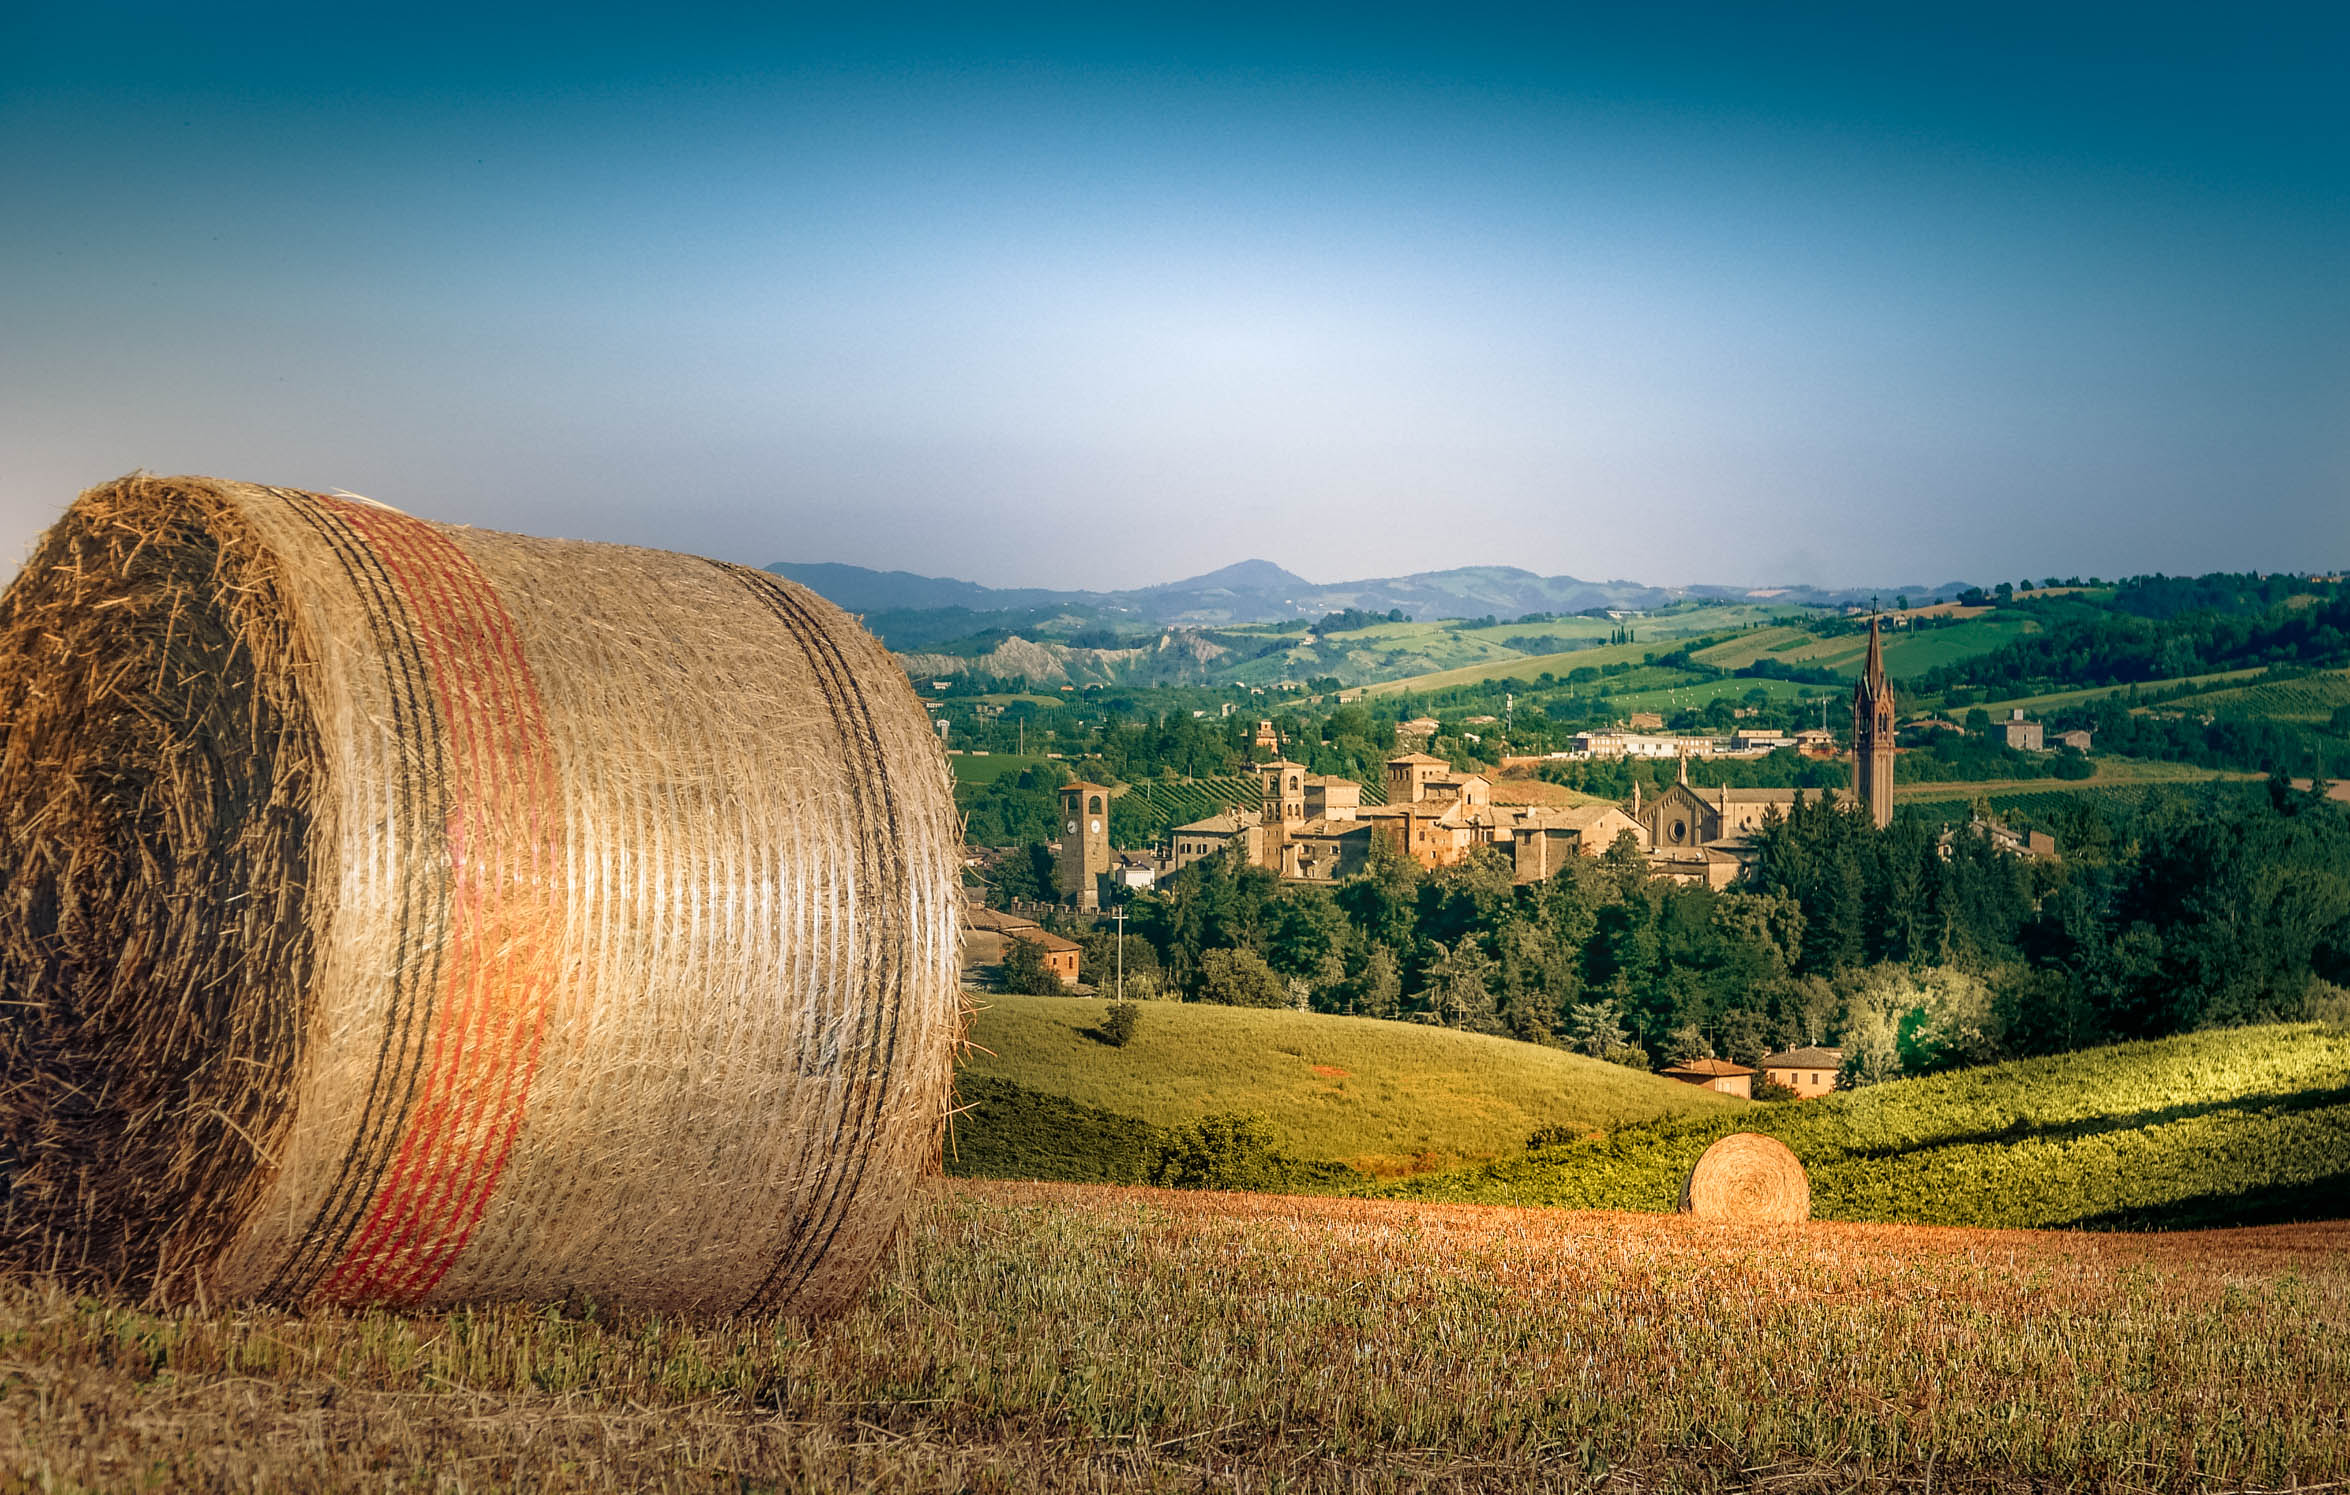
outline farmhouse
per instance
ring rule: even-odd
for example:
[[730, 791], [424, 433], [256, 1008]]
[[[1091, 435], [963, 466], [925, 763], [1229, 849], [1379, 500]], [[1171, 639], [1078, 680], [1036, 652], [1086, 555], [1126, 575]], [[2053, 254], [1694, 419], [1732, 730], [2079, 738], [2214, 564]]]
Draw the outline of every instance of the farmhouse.
[[1811, 1046], [1770, 1054], [1761, 1059], [1759, 1067], [1767, 1080], [1794, 1091], [1798, 1099], [1814, 1098], [1833, 1092], [1845, 1056], [1841, 1049]]
[[1043, 952], [1046, 966], [1065, 982], [1074, 984], [1079, 977], [1081, 949], [1076, 943], [1047, 931], [1026, 917], [986, 907], [967, 907], [962, 915], [961, 964], [966, 971], [985, 966], [1001, 966], [1009, 941], [1022, 941], [1036, 946]]
[[1663, 1076], [1720, 1093], [1751, 1099], [1751, 1083], [1754, 1070], [1730, 1061], [1710, 1058], [1685, 1060], [1658, 1072]]

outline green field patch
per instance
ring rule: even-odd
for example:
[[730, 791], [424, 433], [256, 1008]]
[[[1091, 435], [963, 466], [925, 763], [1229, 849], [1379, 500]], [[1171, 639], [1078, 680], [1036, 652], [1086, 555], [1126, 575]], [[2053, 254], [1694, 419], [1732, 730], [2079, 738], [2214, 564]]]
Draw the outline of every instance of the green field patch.
[[1042, 756], [1001, 753], [971, 754], [948, 754], [948, 763], [958, 786], [983, 787], [998, 780], [1053, 761]]
[[1763, 698], [1775, 704], [1820, 698], [1844, 699], [1851, 692], [1845, 687], [1809, 685], [1786, 681], [1732, 677], [1707, 681], [1691, 680], [1687, 683], [1654, 690], [1636, 691], [1612, 696], [1613, 704], [1626, 711], [1670, 712], [1681, 709], [1701, 709], [1715, 700], [1744, 701], [1752, 691], [1761, 691]]
[[1492, 680], [1534, 680], [1546, 672], [1562, 679], [1572, 670], [1585, 667], [1598, 668], [1617, 663], [1638, 664], [1650, 655], [1669, 651], [1669, 645], [1644, 640], [1633, 644], [1607, 645], [1552, 654], [1513, 657], [1491, 663], [1422, 674], [1371, 685], [1370, 695], [1434, 691]]
[[1747, 631], [1727, 640], [1693, 651], [1692, 656], [1697, 661], [1720, 669], [1733, 670], [1747, 667], [1766, 657], [1777, 658], [1786, 652], [1816, 641], [1816, 636], [1806, 629], [1788, 626], [1774, 626]]
[[1223, 1111], [1259, 1112], [1271, 1122], [1285, 1151], [1302, 1158], [1332, 1160], [1384, 1175], [1514, 1151], [1544, 1125], [1599, 1131], [1667, 1115], [1746, 1109], [1746, 1104], [1631, 1069], [1540, 1046], [1424, 1025], [1298, 1012], [1170, 1002], [1143, 1003], [1139, 1034], [1121, 1049], [1090, 1036], [1107, 1004], [1079, 998], [991, 996], [975, 1017], [964, 1074], [1007, 1080], [1025, 1089], [1164, 1127]]
[[1507, 1160], [1401, 1181], [1379, 1191], [1393, 1197], [1592, 1209], [1670, 1210], [1695, 1159], [1712, 1143], [1732, 1131], [1764, 1132], [1788, 1144], [1809, 1173], [1815, 1218], [1992, 1227], [2181, 1227], [2338, 1217], [2350, 1209], [2350, 1030], [2305, 1024], [2216, 1031], [2027, 1060], [1716, 1115], [1667, 1119]]

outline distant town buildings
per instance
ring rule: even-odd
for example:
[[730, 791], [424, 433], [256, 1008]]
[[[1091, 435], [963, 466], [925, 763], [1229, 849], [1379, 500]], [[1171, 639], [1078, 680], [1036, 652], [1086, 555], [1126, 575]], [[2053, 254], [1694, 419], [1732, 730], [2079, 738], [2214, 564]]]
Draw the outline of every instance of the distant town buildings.
[[1481, 774], [1455, 772], [1448, 761], [1412, 752], [1386, 761], [1386, 804], [1363, 805], [1361, 785], [1343, 777], [1312, 775], [1300, 764], [1281, 759], [1259, 765], [1262, 798], [1255, 817], [1233, 809], [1180, 826], [1170, 832], [1169, 873], [1235, 845], [1245, 860], [1295, 882], [1333, 882], [1367, 866], [1373, 837], [1384, 837], [1391, 847], [1430, 868], [1455, 864], [1483, 846], [1508, 854], [1519, 882], [1541, 881], [1555, 874], [1569, 856], [1598, 856], [1626, 833], [1646, 848], [1638, 824], [1616, 806], [1601, 804], [1564, 809], [1492, 804], [1492, 782]]

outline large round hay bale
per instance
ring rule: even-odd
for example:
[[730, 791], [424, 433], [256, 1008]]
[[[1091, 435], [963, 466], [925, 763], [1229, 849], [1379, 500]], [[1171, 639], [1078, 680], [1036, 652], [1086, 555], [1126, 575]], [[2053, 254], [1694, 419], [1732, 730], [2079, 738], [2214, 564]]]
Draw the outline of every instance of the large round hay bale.
[[1706, 1149], [1692, 1169], [1681, 1195], [1679, 1210], [1701, 1220], [1731, 1223], [1799, 1223], [1809, 1218], [1810, 1192], [1806, 1172], [1791, 1150], [1773, 1136], [1744, 1132], [1723, 1137]]
[[680, 1309], [827, 1311], [854, 1293], [938, 1146], [958, 1013], [955, 949], [958, 828], [946, 773], [921, 705], [885, 651], [835, 608], [775, 576], [689, 556], [440, 526], [365, 500], [191, 478], [135, 477], [87, 492], [43, 539], [0, 607], [0, 1261], [142, 1292], [322, 1304], [579, 1299]]

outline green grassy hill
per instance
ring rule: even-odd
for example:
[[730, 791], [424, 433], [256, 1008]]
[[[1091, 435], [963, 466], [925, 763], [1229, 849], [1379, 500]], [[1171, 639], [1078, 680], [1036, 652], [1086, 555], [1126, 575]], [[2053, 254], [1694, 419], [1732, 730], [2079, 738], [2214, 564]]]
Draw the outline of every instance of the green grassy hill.
[[1049, 761], [1040, 754], [990, 753], [949, 753], [948, 762], [957, 785], [973, 788], [983, 788], [1001, 778], [1011, 776]]
[[[1883, 644], [1887, 672], [1897, 679], [1916, 676], [1931, 668], [1993, 649], [2041, 628], [2038, 620], [2021, 615], [1993, 613], [1943, 627], [1887, 634]], [[1693, 658], [1721, 669], [1739, 669], [1765, 659], [1827, 669], [1856, 677], [1865, 662], [1867, 639], [1864, 631], [1822, 638], [1802, 628], [1782, 627], [1752, 631], [1695, 652]]]
[[1064, 1098], [1096, 1112], [1167, 1127], [1217, 1112], [1250, 1111], [1269, 1118], [1285, 1152], [1387, 1174], [1515, 1152], [1543, 1125], [1602, 1132], [1662, 1117], [1748, 1112], [1750, 1105], [1633, 1070], [1538, 1046], [1421, 1025], [1295, 1012], [1167, 1002], [1144, 1003], [1139, 1035], [1123, 1049], [1087, 1036], [1105, 1010], [1102, 1001], [993, 995], [975, 1018], [964, 1075], [1013, 1084], [1038, 1095]]
[[[2039, 716], [2063, 707], [2107, 698], [2127, 696], [2133, 688], [2170, 688], [2181, 685], [2204, 685], [2216, 688], [2250, 679], [2264, 673], [2259, 667], [2162, 681], [2153, 687], [2133, 687], [2129, 685], [2108, 685], [2079, 688], [1983, 702], [1983, 708], [1994, 718], [2004, 717], [2013, 709], [2021, 708], [2030, 716]], [[1964, 715], [1966, 707], [1947, 708], [1952, 715]]]
[[1974, 1226], [2180, 1228], [2350, 1215], [2350, 1029], [2305, 1024], [2213, 1031], [1899, 1082], [1823, 1098], [1662, 1120], [1516, 1158], [1397, 1182], [1380, 1192], [1431, 1200], [1669, 1211], [1692, 1164], [1709, 1143], [1735, 1130], [1765, 1132], [1783, 1140], [1806, 1165], [1818, 1218]]
[[1546, 672], [1563, 679], [1571, 670], [1584, 667], [1598, 668], [1617, 663], [1637, 664], [1650, 654], [1666, 651], [1670, 646], [1652, 641], [1629, 644], [1605, 645], [1551, 654], [1515, 656], [1492, 663], [1467, 666], [1383, 681], [1368, 688], [1371, 695], [1433, 691], [1492, 680], [1534, 680]]

